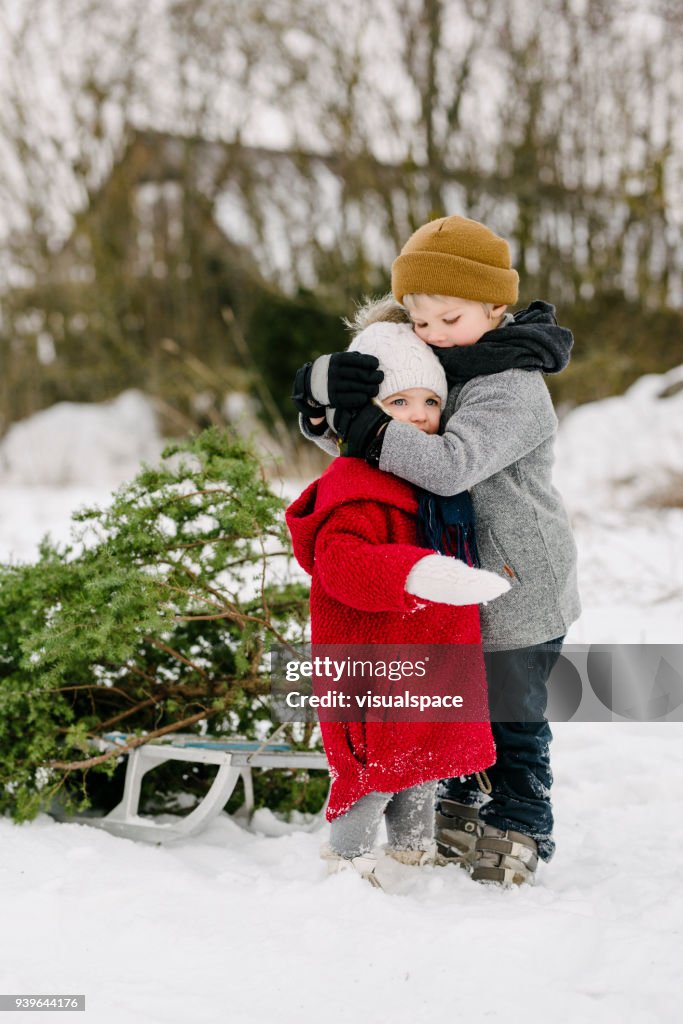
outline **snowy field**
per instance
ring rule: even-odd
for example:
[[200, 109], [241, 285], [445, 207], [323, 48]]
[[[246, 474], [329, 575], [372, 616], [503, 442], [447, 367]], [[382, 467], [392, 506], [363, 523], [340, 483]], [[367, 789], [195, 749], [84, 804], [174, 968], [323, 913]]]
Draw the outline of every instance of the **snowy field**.
[[[477, 886], [457, 867], [418, 870], [394, 865], [392, 894], [376, 891], [355, 876], [325, 877], [317, 853], [328, 829], [321, 819], [284, 824], [267, 811], [258, 812], [249, 832], [224, 815], [201, 836], [163, 848], [119, 839], [82, 825], [57, 824], [46, 816], [20, 827], [0, 819], [0, 993], [86, 993], [87, 1016], [101, 1024], [183, 1024], [187, 1022], [416, 1024], [451, 1021], [535, 1024], [540, 1021], [663, 1024], [680, 1020], [683, 889], [678, 878], [683, 825], [683, 724], [561, 724], [553, 726], [557, 855], [541, 867], [537, 886], [508, 892]], [[683, 387], [683, 367], [662, 377], [643, 378], [624, 396], [577, 409], [562, 422], [555, 481], [567, 500], [579, 545], [583, 615], [567, 637], [572, 642], [680, 643], [683, 624]], [[70, 510], [101, 499], [131, 471], [127, 460], [150, 456], [156, 438], [128, 420], [129, 454], [119, 446], [122, 407], [87, 411], [89, 427], [79, 431], [79, 458], [70, 458], [62, 440], [73, 436], [73, 417], [84, 410], [55, 410], [0, 445], [0, 558], [30, 558], [45, 531], [66, 540]], [[290, 496], [304, 484], [287, 481], [283, 490]], [[117, 434], [108, 457], [107, 430]], [[45, 1019], [29, 1011], [22, 1020]]]

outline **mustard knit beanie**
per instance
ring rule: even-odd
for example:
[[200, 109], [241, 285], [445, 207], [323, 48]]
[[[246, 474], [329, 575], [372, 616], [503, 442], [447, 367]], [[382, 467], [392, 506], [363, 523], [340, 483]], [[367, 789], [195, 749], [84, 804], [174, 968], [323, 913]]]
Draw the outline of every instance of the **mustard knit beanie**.
[[477, 221], [454, 215], [432, 221], [422, 226], [409, 238], [392, 266], [392, 293], [400, 304], [406, 294], [440, 295], [496, 304], [515, 304], [518, 297], [518, 274], [511, 266], [510, 250], [507, 242]]

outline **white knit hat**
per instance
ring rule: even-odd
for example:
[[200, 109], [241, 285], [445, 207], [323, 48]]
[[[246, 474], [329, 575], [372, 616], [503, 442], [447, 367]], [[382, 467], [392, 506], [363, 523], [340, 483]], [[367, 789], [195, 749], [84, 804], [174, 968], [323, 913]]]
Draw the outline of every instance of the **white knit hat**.
[[445, 372], [438, 359], [426, 343], [420, 340], [409, 325], [405, 323], [376, 322], [361, 331], [349, 345], [348, 350], [374, 356], [378, 359], [384, 378], [380, 386], [378, 398], [382, 400], [398, 392], [411, 388], [425, 388], [435, 393], [441, 400], [441, 404], [445, 406], [448, 390]]

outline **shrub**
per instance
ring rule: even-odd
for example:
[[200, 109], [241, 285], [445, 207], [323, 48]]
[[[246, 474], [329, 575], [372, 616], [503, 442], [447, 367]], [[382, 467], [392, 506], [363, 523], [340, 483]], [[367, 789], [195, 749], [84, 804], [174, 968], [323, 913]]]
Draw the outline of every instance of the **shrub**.
[[[107, 776], [113, 776], [120, 754], [98, 750], [95, 739], [112, 727], [136, 734], [129, 747], [175, 730], [260, 736], [269, 719], [266, 653], [269, 643], [301, 641], [307, 620], [307, 587], [274, 570], [286, 567], [290, 551], [280, 500], [270, 491], [258, 460], [242, 441], [212, 427], [189, 442], [167, 448], [160, 468], [146, 468], [114, 495], [110, 507], [85, 509], [74, 516], [77, 527], [71, 546], [61, 547], [43, 541], [36, 563], [0, 565], [0, 810], [20, 820], [32, 817], [57, 797], [70, 810], [86, 807]], [[298, 804], [294, 788], [273, 777], [281, 807]], [[177, 775], [157, 773], [155, 799], [171, 794]], [[267, 798], [268, 772], [259, 787], [262, 800]], [[311, 729], [298, 736], [304, 746], [311, 742]]]

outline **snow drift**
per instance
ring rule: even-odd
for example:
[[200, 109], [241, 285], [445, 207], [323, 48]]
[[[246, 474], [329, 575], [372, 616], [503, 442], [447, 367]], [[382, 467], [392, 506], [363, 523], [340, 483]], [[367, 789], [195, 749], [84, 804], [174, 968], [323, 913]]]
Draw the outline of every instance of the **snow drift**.
[[127, 390], [112, 401], [98, 404], [61, 402], [11, 426], [0, 445], [0, 480], [5, 484], [61, 487], [78, 483], [116, 485], [134, 476], [142, 461], [157, 461], [162, 447], [153, 408], [149, 399], [138, 390]]

